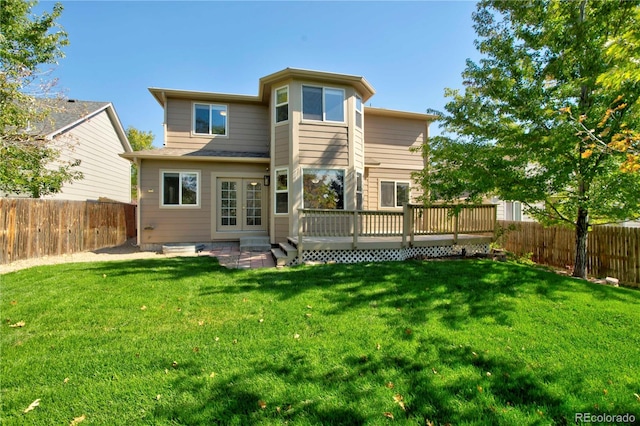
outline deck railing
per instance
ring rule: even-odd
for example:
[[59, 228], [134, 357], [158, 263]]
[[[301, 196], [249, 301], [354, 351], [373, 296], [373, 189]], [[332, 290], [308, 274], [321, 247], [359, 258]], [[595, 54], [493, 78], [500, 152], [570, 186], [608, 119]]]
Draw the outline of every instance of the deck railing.
[[299, 209], [298, 232], [298, 250], [301, 251], [304, 237], [353, 237], [353, 248], [357, 248], [359, 237], [388, 237], [393, 236], [402, 237], [403, 246], [412, 245], [416, 235], [431, 235], [452, 234], [456, 243], [459, 234], [493, 233], [496, 225], [496, 205], [433, 205], [428, 207], [408, 204], [404, 206], [403, 211], [360, 211], [303, 209]]

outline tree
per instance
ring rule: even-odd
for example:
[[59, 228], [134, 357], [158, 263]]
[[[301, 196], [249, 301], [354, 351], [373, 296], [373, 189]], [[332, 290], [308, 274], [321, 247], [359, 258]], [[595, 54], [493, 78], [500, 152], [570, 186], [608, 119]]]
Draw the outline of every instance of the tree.
[[0, 190], [11, 193], [26, 193], [35, 198], [60, 191], [64, 183], [80, 178], [83, 174], [73, 169], [79, 164], [77, 160], [62, 161], [59, 157], [64, 147], [60, 139], [54, 142], [45, 140], [39, 134], [29, 131], [30, 125], [44, 122], [51, 110], [37, 98], [50, 96], [55, 81], [48, 78], [50, 70], [43, 69], [43, 65], [53, 65], [64, 56], [62, 48], [68, 44], [67, 34], [56, 22], [62, 11], [62, 5], [56, 2], [51, 13], [46, 12], [39, 16], [32, 15], [31, 11], [35, 3], [16, 0], [3, 0], [0, 4], [0, 105], [0, 157], [4, 160], [0, 170]]
[[[131, 146], [134, 151], [139, 151], [143, 150], [154, 149], [153, 142], [155, 138], [154, 134], [150, 131], [147, 132], [139, 130], [132, 126], [128, 126], [126, 130], [127, 137]], [[132, 198], [133, 200], [137, 199], [137, 191], [138, 169], [137, 164], [132, 164], [131, 169], [131, 176]]]
[[614, 43], [626, 42], [632, 33], [637, 36], [640, 26], [637, 1], [593, 1], [569, 2], [534, 0], [526, 2], [485, 1], [480, 2], [473, 16], [477, 48], [483, 56], [478, 63], [468, 60], [463, 76], [464, 91], [445, 90], [449, 99], [441, 116], [444, 135], [433, 138], [422, 148], [428, 164], [416, 177], [424, 186], [427, 202], [438, 199], [476, 201], [489, 193], [504, 199], [522, 202], [529, 214], [546, 224], [564, 223], [575, 228], [577, 241], [573, 276], [586, 277], [587, 236], [590, 225], [636, 217], [640, 214], [640, 173], [625, 173], [624, 166], [628, 152], [612, 149], [594, 149], [594, 140], [577, 128], [578, 124], [598, 137], [605, 146], [615, 145], [617, 135], [638, 126], [639, 81], [621, 77], [616, 85], [604, 84], [606, 73], [614, 69], [638, 69], [633, 57], [612, 54], [606, 49]]

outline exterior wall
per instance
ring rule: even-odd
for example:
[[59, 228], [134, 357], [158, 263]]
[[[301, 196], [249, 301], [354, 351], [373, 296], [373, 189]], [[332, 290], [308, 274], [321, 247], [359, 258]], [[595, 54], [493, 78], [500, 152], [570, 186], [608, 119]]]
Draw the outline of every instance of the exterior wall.
[[302, 123], [299, 126], [299, 163], [302, 164], [316, 166], [349, 166], [349, 142], [346, 126]]
[[[194, 101], [186, 99], [177, 99], [169, 98], [166, 103], [166, 148], [174, 148], [216, 150], [243, 152], [258, 152], [265, 153], [269, 152], [269, 110], [267, 106], [260, 105], [220, 102], [218, 103], [228, 105], [227, 115], [228, 123], [228, 135], [224, 137], [213, 137], [192, 134], [193, 108]], [[197, 101], [201, 103], [208, 103], [205, 101]], [[208, 101], [210, 103], [216, 103], [216, 101]]]
[[290, 152], [290, 144], [289, 135], [290, 125], [287, 123], [283, 124], [280, 124], [275, 127], [275, 139], [273, 159], [273, 165], [277, 167], [280, 166], [286, 166], [289, 164]]
[[275, 216], [275, 223], [274, 228], [272, 234], [272, 239], [275, 243], [286, 242], [289, 235], [290, 237], [289, 228], [289, 216]]
[[364, 170], [364, 164], [365, 158], [364, 149], [364, 135], [363, 130], [354, 127], [354, 140], [353, 144], [354, 150], [354, 165], [356, 170], [360, 171]]
[[409, 182], [411, 189], [411, 201], [414, 202], [418, 196], [422, 194], [422, 190], [414, 181], [411, 176], [411, 172], [422, 170], [424, 162], [420, 152], [413, 153], [408, 150], [412, 147], [419, 147], [427, 138], [427, 125], [424, 121], [382, 116], [372, 114], [366, 115], [364, 126], [365, 131], [364, 138], [365, 156], [369, 162], [380, 163], [366, 168], [364, 187], [364, 208], [368, 210], [380, 210], [380, 181], [396, 181]]
[[[243, 177], [252, 177], [261, 180], [265, 173], [266, 164], [186, 161], [150, 160], [142, 160], [140, 172], [139, 210], [140, 246], [156, 244], [182, 242], [203, 242], [219, 239], [237, 239], [239, 236], [217, 235], [215, 231], [216, 222], [213, 210], [215, 195], [214, 176]], [[162, 193], [161, 180], [161, 170], [200, 171], [200, 203], [198, 207], [160, 207]], [[265, 223], [268, 223], [268, 217], [271, 206], [265, 205], [266, 212]]]
[[81, 164], [75, 169], [83, 172], [83, 179], [65, 184], [61, 192], [44, 198], [51, 199], [80, 200], [94, 200], [102, 197], [126, 203], [131, 202], [131, 162], [117, 155], [124, 152], [122, 144], [106, 111], [103, 111], [64, 133], [55, 137], [53, 143], [72, 146], [72, 150], [64, 148], [62, 158], [66, 160], [73, 159], [81, 159]]

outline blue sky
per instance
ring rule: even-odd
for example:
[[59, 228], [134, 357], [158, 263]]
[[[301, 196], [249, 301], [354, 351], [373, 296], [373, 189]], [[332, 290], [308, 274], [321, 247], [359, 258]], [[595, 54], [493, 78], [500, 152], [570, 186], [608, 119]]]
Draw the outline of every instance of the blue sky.
[[[477, 60], [471, 16], [476, 3], [463, 1], [381, 2], [226, 2], [208, 1], [186, 2], [160, 1], [62, 1], [65, 8], [59, 22], [67, 32], [70, 43], [54, 74], [65, 95], [74, 99], [112, 102], [123, 124], [155, 133], [155, 146], [162, 146], [162, 110], [146, 88], [153, 87], [257, 95], [259, 78], [288, 67], [361, 75], [373, 85], [377, 94], [367, 103], [377, 107], [422, 112], [429, 108], [442, 109], [445, 103], [444, 88], [461, 88], [461, 75], [467, 58]], [[51, 9], [53, 2], [44, 1], [34, 10]]]

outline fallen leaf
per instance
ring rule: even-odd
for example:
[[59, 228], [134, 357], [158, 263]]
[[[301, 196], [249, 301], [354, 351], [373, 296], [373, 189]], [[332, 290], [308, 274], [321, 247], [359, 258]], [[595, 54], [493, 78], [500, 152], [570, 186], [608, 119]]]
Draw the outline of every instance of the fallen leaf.
[[9, 303], [12, 305], [17, 305], [18, 302], [15, 300], [14, 300]]
[[161, 399], [161, 394], [156, 395], [156, 398], [154, 399], [159, 400]]
[[237, 339], [233, 339], [232, 343], [235, 344], [239, 343], [238, 342], [238, 340]]
[[106, 278], [108, 276], [105, 274], [103, 274], [103, 278]]
[[175, 368], [179, 367], [178, 366], [178, 365], [177, 361], [173, 361], [172, 363], [172, 367]]
[[296, 333], [296, 334], [293, 335], [294, 339], [299, 339], [300, 337], [300, 335]]
[[148, 309], [147, 308], [146, 305], [144, 305], [139, 309], [144, 310]]
[[308, 309], [312, 309], [312, 306], [308, 305], [305, 307]]
[[243, 298], [242, 301], [242, 302], [246, 302], [249, 300], [247, 298]]
[[428, 419], [425, 419], [425, 422], [426, 426], [434, 426], [434, 423]]
[[313, 315], [311, 313], [307, 313], [306, 312], [305, 317], [309, 318]]
[[432, 368], [433, 375], [434, 374], [438, 374], [437, 370], [434, 368]]
[[24, 321], [20, 321], [14, 324], [9, 325], [9, 327], [16, 328], [24, 327], [25, 326], [25, 322]]
[[199, 347], [194, 347], [193, 349], [193, 353], [194, 352], [196, 353], [200, 351]]
[[486, 376], [490, 377], [492, 374], [491, 372], [486, 372]]
[[405, 412], [406, 410], [405, 404], [404, 404], [402, 395], [398, 394], [395, 394], [393, 398], [396, 403], [397, 403]]
[[181, 308], [177, 308], [177, 312], [181, 312]]
[[169, 370], [167, 369], [165, 369], [165, 374], [168, 374], [169, 372]]
[[214, 378], [216, 374], [215, 372], [211, 372], [209, 376], [210, 378]]
[[84, 414], [78, 417], [75, 417], [70, 424], [70, 426], [74, 426], [82, 422], [86, 419], [86, 416]]
[[265, 401], [261, 400], [258, 401], [258, 406], [262, 409], [266, 409], [267, 405]]
[[381, 350], [381, 346], [378, 342], [378, 344], [376, 344], [376, 348], [377, 350]]
[[67, 377], [63, 380], [63, 383], [68, 383], [70, 379]]
[[385, 386], [390, 389], [394, 388], [394, 384], [391, 382], [387, 382]]
[[481, 386], [477, 386], [477, 388], [478, 392], [482, 393], [483, 392], [483, 388]]
[[265, 322], [263, 321], [265, 320], [261, 318], [260, 320], [259, 318], [259, 323]]
[[384, 416], [393, 420], [394, 418], [393, 414], [390, 412], [384, 412], [383, 414]]
[[219, 337], [217, 335], [214, 339], [216, 342], [219, 341]]
[[476, 352], [472, 352], [472, 354], [475, 358], [476, 357], [478, 356]]
[[637, 399], [640, 403], [640, 394], [636, 393], [634, 393], [634, 395]]
[[544, 414], [541, 410], [537, 410], [537, 414], [541, 416], [544, 416]]
[[33, 410], [37, 407], [39, 406], [40, 400], [41, 399], [37, 399], [31, 403], [23, 412], [23, 413], [27, 413]]
[[201, 326], [205, 325], [204, 324], [204, 321], [198, 321], [198, 325]]
[[607, 389], [603, 389], [603, 394], [606, 395], [608, 394], [608, 390]]

